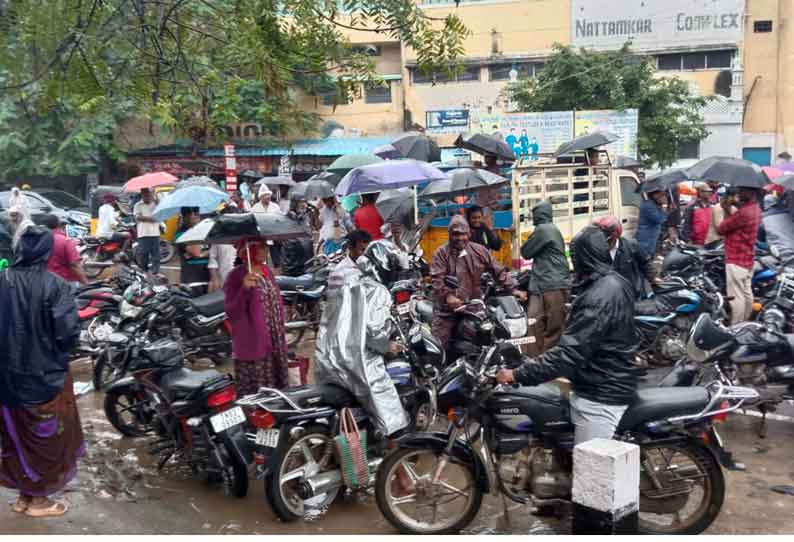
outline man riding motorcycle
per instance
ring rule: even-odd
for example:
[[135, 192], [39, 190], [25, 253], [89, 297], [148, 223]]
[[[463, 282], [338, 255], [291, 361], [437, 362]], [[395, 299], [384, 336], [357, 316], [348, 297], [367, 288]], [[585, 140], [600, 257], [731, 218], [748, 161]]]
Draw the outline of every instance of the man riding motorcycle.
[[353, 394], [370, 415], [378, 433], [383, 437], [393, 435], [408, 425], [409, 421], [392, 380], [386, 370], [384, 356], [397, 353], [402, 349], [398, 342], [390, 341], [391, 329], [389, 319], [392, 302], [388, 287], [396, 278], [400, 270], [399, 259], [396, 248], [389, 241], [381, 240], [371, 243], [357, 261], [357, 271], [346, 274], [344, 283], [338, 288], [329, 289], [326, 306], [322, 316], [316, 342], [315, 381], [318, 385], [331, 384], [345, 388]]
[[639, 370], [633, 363], [637, 342], [634, 324], [634, 293], [630, 284], [613, 269], [609, 248], [604, 232], [596, 226], [588, 226], [571, 241], [571, 249], [579, 294], [575, 300], [564, 332], [558, 344], [537, 358], [527, 360], [516, 370], [502, 369], [497, 376], [498, 382], [503, 384], [517, 382], [523, 385], [535, 385], [565, 376], [571, 383], [571, 417], [575, 427], [575, 440], [577, 444], [595, 438], [612, 438], [623, 414], [632, 400], [636, 390]]

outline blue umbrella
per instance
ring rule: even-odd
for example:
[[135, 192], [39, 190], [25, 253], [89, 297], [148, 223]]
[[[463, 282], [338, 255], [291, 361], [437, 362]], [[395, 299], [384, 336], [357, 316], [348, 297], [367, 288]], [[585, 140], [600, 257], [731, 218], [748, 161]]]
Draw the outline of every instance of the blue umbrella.
[[417, 185], [423, 182], [441, 180], [447, 178], [445, 174], [436, 168], [424, 162], [413, 160], [392, 160], [359, 167], [352, 170], [344, 177], [336, 188], [336, 194], [342, 196], [357, 193], [364, 193], [379, 192], [383, 190]]
[[184, 188], [176, 190], [167, 195], [160, 201], [155, 209], [154, 218], [160, 221], [163, 221], [179, 213], [182, 207], [198, 207], [201, 214], [206, 214], [215, 211], [220, 204], [229, 200], [229, 195], [221, 190], [204, 186], [189, 186]]

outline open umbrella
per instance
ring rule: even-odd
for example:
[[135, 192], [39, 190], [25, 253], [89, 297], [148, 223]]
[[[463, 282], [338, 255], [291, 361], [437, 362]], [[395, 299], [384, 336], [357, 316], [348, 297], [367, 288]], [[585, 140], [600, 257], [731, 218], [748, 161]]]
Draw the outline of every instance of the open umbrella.
[[289, 189], [288, 198], [291, 200], [298, 197], [302, 197], [310, 201], [332, 197], [334, 196], [334, 186], [330, 183], [326, 181], [312, 178], [304, 182], [298, 183]]
[[620, 139], [617, 135], [607, 132], [596, 131], [576, 138], [559, 146], [555, 153], [555, 156], [560, 156], [597, 147], [611, 143]]
[[474, 134], [460, 134], [454, 143], [455, 147], [466, 149], [477, 153], [483, 155], [491, 154], [505, 161], [515, 161], [516, 157], [513, 151], [502, 139], [492, 136], [480, 133]]
[[176, 176], [166, 172], [152, 172], [131, 179], [126, 182], [123, 188], [124, 192], [140, 192], [143, 188], [152, 189], [161, 186], [167, 186], [174, 185], [178, 179]]
[[426, 135], [416, 132], [408, 132], [393, 140], [391, 144], [400, 154], [402, 158], [407, 158], [428, 162], [441, 161], [441, 152], [435, 140]]
[[385, 222], [398, 221], [411, 214], [413, 210], [413, 191], [408, 187], [395, 189], [388, 189], [381, 192], [378, 197], [375, 204], [382, 218]]
[[779, 170], [784, 173], [794, 173], [794, 162], [784, 162], [786, 163], [781, 163], [775, 166]]
[[648, 193], [658, 191], [664, 191], [669, 190], [672, 186], [681, 182], [691, 180], [685, 169], [670, 169], [658, 173], [648, 178], [638, 186], [638, 191]]
[[614, 167], [621, 169], [634, 168], [638, 168], [642, 166], [641, 162], [633, 158], [627, 156], [617, 155], [615, 162]]
[[338, 174], [327, 171], [322, 171], [322, 172], [315, 174], [307, 180], [318, 180], [325, 181], [329, 183], [335, 187], [341, 180], [342, 176]]
[[483, 189], [499, 186], [509, 183], [508, 179], [484, 169], [466, 168], [458, 168], [447, 172], [448, 179], [432, 183], [428, 186], [420, 193], [419, 197], [426, 198], [446, 197], [452, 194], [477, 191]]
[[283, 176], [275, 176], [271, 177], [263, 177], [254, 183], [256, 187], [263, 184], [275, 186], [294, 186], [296, 183], [292, 178]]
[[367, 153], [354, 153], [338, 157], [327, 169], [327, 171], [341, 175], [346, 175], [351, 169], [384, 161], [383, 159], [373, 154]]
[[163, 221], [175, 215], [179, 214], [181, 208], [186, 207], [198, 208], [200, 214], [206, 214], [215, 211], [220, 204], [229, 200], [229, 195], [225, 192], [218, 189], [204, 186], [189, 186], [174, 191], [166, 195], [157, 205], [153, 214], [154, 218], [159, 221]]
[[383, 159], [399, 159], [403, 158], [402, 154], [391, 144], [386, 144], [373, 148], [373, 154]]
[[237, 175], [237, 177], [245, 178], [258, 179], [262, 177], [261, 173], [248, 169], [250, 170], [245, 170]]
[[783, 172], [777, 167], [766, 166], [761, 168], [762, 170], [767, 176], [771, 181], [783, 175]]
[[413, 160], [393, 160], [356, 168], [349, 172], [336, 187], [336, 194], [342, 196], [357, 193], [377, 192], [390, 188], [397, 188], [416, 185], [426, 181], [434, 181], [447, 178], [444, 173], [424, 162]]
[[689, 168], [686, 173], [693, 179], [701, 179], [705, 181], [715, 181], [735, 187], [762, 188], [769, 182], [765, 174], [757, 164], [746, 160], [728, 157], [711, 157], [702, 160]]
[[175, 185], [175, 189], [178, 190], [184, 188], [196, 186], [200, 186], [212, 188], [219, 189], [219, 184], [210, 178], [205, 176], [193, 176], [180, 181]]
[[259, 238], [267, 240], [285, 240], [303, 237], [310, 237], [310, 232], [304, 228], [300, 223], [284, 215], [252, 213], [244, 214], [224, 214], [212, 219], [206, 219], [182, 234], [176, 242], [182, 244], [232, 244], [242, 239], [249, 238]]

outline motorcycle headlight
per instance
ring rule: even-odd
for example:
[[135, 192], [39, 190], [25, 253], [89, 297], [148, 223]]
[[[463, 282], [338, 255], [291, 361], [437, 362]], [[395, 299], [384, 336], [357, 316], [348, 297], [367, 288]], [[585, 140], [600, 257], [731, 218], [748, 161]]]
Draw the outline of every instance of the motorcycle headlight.
[[509, 318], [511, 319], [504, 318], [503, 323], [507, 328], [510, 332], [511, 338], [520, 338], [525, 336], [527, 332], [527, 322], [526, 318]]
[[126, 300], [123, 300], [120, 306], [119, 314], [123, 318], [135, 318], [139, 315], [142, 310], [142, 307], [138, 307], [133, 305]]

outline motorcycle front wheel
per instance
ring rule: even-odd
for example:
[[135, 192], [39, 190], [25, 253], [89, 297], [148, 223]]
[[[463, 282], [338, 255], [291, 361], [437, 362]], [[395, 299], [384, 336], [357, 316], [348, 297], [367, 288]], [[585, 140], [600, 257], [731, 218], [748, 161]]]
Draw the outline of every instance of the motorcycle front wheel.
[[457, 533], [471, 523], [479, 511], [482, 503], [483, 493], [471, 466], [450, 458], [443, 467], [437, 482], [432, 481], [442, 459], [441, 453], [432, 449], [418, 449], [404, 448], [389, 454], [380, 466], [376, 477], [376, 501], [381, 512], [390, 524], [405, 534], [423, 534], [440, 535]]
[[108, 391], [105, 396], [104, 407], [106, 417], [113, 427], [126, 437], [139, 437], [145, 435], [153, 430], [151, 423], [154, 417], [154, 413], [149, 402], [148, 396], [144, 390], [130, 387], [124, 389]]
[[91, 265], [92, 262], [97, 262], [97, 252], [96, 248], [87, 248], [81, 253], [84, 271], [87, 277], [92, 279], [96, 278], [102, 274], [104, 268], [100, 266]]
[[108, 348], [104, 348], [98, 355], [93, 371], [93, 383], [94, 387], [97, 391], [101, 391], [115, 381], [124, 376], [125, 372], [123, 364], [124, 352], [114, 352]]
[[265, 477], [265, 490], [267, 498], [273, 510], [282, 521], [289, 522], [304, 518], [309, 515], [324, 511], [336, 498], [342, 488], [336, 488], [308, 499], [303, 499], [299, 494], [302, 479], [315, 476], [321, 473], [339, 469], [333, 450], [333, 437], [324, 426], [308, 427], [306, 433], [296, 440], [290, 441], [283, 448], [276, 451], [273, 471]]
[[674, 444], [655, 445], [651, 442], [641, 448], [640, 500], [639, 507], [639, 531], [644, 534], [699, 534], [708, 528], [718, 516], [725, 498], [725, 479], [719, 463], [707, 448], [694, 442]]
[[307, 327], [290, 327], [289, 323], [308, 321], [311, 317], [310, 308], [304, 301], [295, 301], [291, 303], [285, 303], [284, 308], [284, 319], [286, 326], [286, 340], [288, 348], [292, 348], [300, 342], [306, 331]]

